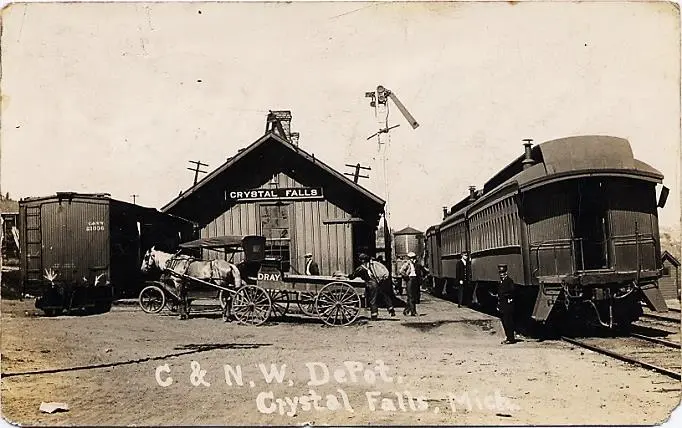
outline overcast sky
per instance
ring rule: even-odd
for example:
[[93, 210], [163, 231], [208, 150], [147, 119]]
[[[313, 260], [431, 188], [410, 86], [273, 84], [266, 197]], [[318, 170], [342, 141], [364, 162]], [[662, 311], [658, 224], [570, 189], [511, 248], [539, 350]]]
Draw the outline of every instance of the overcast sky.
[[363, 184], [382, 198], [385, 194], [376, 141], [366, 140], [379, 126], [364, 94], [380, 84], [392, 89], [422, 125], [413, 131], [395, 108], [390, 109], [391, 141], [388, 152], [389, 203], [393, 228], [409, 225], [421, 229], [440, 221], [443, 206], [460, 201], [471, 184], [479, 186], [523, 151], [522, 138], [532, 138], [537, 142], [579, 134], [606, 134], [630, 139], [635, 156], [660, 170], [672, 191], [666, 208], [660, 211], [661, 225], [679, 227], [680, 99], [678, 10], [666, 3], [504, 3], [383, 3], [207, 4], [195, 3], [119, 4], [16, 4], [4, 10], [2, 46], [2, 191], [17, 197], [45, 195], [58, 191], [107, 192], [128, 202], [135, 193], [140, 204], [159, 208], [193, 183], [188, 160], [202, 160], [212, 169], [263, 134], [268, 109], [291, 109], [293, 130], [301, 133], [300, 146], [340, 171], [348, 170], [343, 164], [360, 162], [374, 168]]

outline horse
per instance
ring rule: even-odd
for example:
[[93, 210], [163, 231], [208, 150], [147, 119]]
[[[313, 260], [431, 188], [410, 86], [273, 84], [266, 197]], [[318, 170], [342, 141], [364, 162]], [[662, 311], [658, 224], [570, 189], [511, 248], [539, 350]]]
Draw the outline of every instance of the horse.
[[[208, 261], [198, 260], [189, 256], [166, 253], [153, 247], [146, 252], [142, 262], [141, 271], [145, 274], [151, 270], [156, 269], [162, 272], [166, 269], [197, 279], [225, 287], [240, 287], [242, 283], [241, 274], [236, 265], [223, 260], [212, 260]], [[181, 307], [180, 319], [187, 319], [189, 315], [186, 285], [186, 280], [180, 276], [170, 275], [180, 299]], [[225, 320], [229, 319], [230, 303], [230, 297], [228, 293], [223, 315]]]

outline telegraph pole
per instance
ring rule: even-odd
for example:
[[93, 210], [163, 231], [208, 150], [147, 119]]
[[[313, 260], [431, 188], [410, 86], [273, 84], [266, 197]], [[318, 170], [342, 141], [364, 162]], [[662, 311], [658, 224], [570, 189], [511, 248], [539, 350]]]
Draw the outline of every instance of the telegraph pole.
[[205, 171], [201, 170], [201, 166], [210, 166], [207, 164], [203, 163], [200, 161], [189, 161], [189, 163], [195, 164], [195, 168], [186, 168], [189, 170], [194, 172], [195, 173], [194, 178], [194, 185], [196, 185], [198, 181], [199, 172], [200, 173], [207, 173], [207, 171]]
[[[384, 179], [385, 193], [384, 222], [385, 244], [384, 252], [388, 263], [392, 262], [392, 249], [390, 233], [390, 206], [388, 162], [388, 151], [390, 143], [390, 131], [400, 125], [389, 126], [388, 118], [389, 114], [389, 108], [388, 99], [390, 99], [413, 129], [417, 128], [419, 124], [393, 92], [383, 86], [379, 85], [375, 91], [365, 92], [365, 97], [370, 99], [370, 106], [374, 108], [375, 115], [380, 129], [366, 140], [376, 137], [381, 154]], [[386, 134], [385, 142], [382, 141], [382, 134]]]
[[361, 165], [360, 163], [355, 164], [357, 165], [346, 164], [347, 167], [350, 167], [355, 169], [355, 173], [343, 173], [346, 175], [355, 177], [354, 178], [354, 183], [358, 184], [359, 178], [369, 178], [369, 176], [367, 175], [360, 175], [360, 170], [371, 170], [371, 168], [362, 166]]

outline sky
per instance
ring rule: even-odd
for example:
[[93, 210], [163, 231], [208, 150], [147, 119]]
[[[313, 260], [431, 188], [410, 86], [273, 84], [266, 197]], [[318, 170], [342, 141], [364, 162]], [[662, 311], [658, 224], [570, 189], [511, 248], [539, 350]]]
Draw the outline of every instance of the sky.
[[[381, 3], [193, 3], [13, 4], [4, 10], [2, 41], [2, 111], [0, 175], [1, 191], [16, 197], [48, 195], [57, 191], [104, 192], [128, 202], [135, 193], [138, 204], [160, 208], [192, 184], [189, 160], [202, 160], [210, 171], [264, 134], [267, 110], [292, 110], [292, 130], [300, 132], [300, 146], [342, 173], [350, 170], [344, 164], [358, 162], [373, 168], [361, 184], [387, 200], [391, 224], [397, 230], [409, 225], [423, 230], [441, 220], [443, 206], [452, 206], [468, 193], [468, 185], [482, 186], [489, 178], [523, 152], [522, 139], [531, 137], [536, 143], [573, 135], [612, 135], [629, 139], [635, 156], [661, 171], [671, 192], [667, 206], [659, 212], [661, 226], [680, 228], [680, 45], [679, 12], [673, 3], [527, 3], [523, 2]], [[413, 130], [393, 105], [389, 104], [389, 125], [396, 125], [386, 149], [386, 175], [377, 139], [367, 140], [380, 126], [365, 94], [379, 85], [392, 89], [421, 125]]]

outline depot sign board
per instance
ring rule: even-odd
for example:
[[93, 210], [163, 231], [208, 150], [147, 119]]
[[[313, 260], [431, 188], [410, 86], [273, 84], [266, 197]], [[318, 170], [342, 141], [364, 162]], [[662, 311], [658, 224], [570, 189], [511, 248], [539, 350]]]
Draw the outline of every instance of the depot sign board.
[[323, 191], [321, 187], [307, 187], [303, 188], [282, 188], [260, 189], [237, 191], [226, 191], [226, 199], [240, 202], [261, 201], [297, 200], [323, 199]]

